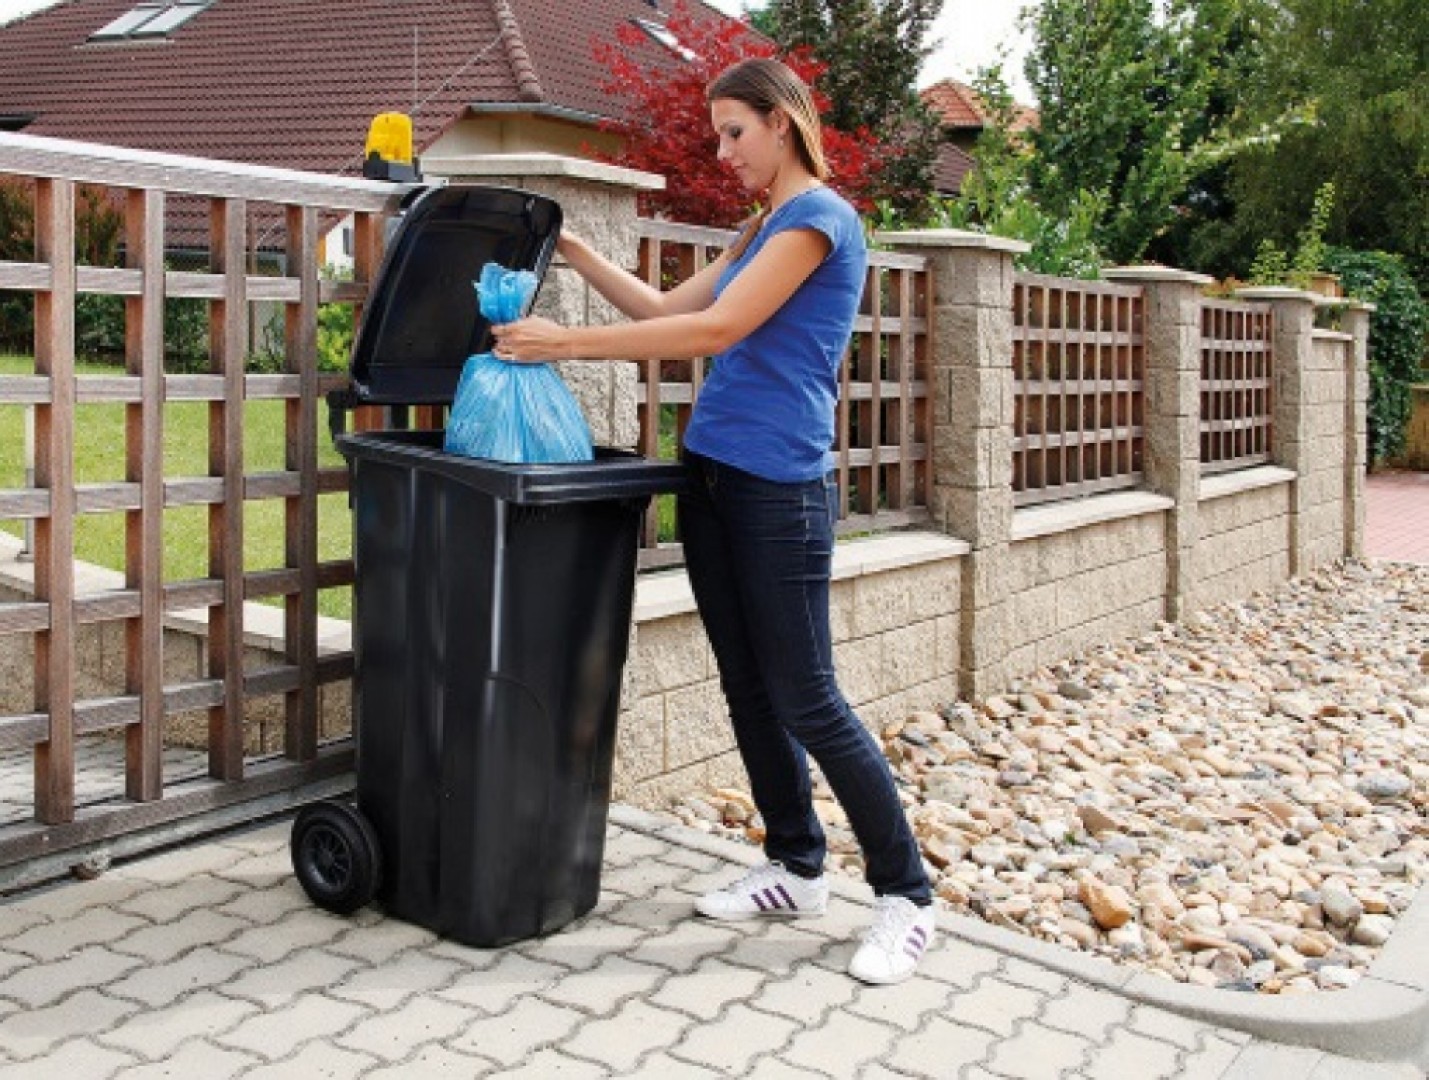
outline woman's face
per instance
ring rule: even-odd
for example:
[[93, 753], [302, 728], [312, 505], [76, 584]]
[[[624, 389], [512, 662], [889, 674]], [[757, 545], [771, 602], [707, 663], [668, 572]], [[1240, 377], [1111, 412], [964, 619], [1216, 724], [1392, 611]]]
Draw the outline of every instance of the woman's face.
[[774, 179], [787, 151], [780, 143], [780, 126], [782, 122], [777, 113], [767, 118], [745, 103], [730, 99], [715, 99], [710, 106], [712, 124], [718, 137], [718, 159], [731, 168], [747, 191], [756, 192], [768, 188]]

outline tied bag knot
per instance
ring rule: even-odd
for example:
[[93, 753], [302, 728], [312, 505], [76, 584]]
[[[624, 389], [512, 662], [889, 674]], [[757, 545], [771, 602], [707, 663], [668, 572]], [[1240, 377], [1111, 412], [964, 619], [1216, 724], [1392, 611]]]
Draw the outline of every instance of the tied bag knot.
[[[448, 453], [512, 464], [588, 462], [593, 458], [592, 437], [582, 411], [569, 388], [550, 364], [510, 364], [487, 352], [468, 357], [458, 383], [443, 446]], [[508, 270], [495, 263], [487, 263], [475, 285], [481, 315], [491, 324], [509, 323], [523, 316], [538, 285], [536, 274], [526, 270]]]

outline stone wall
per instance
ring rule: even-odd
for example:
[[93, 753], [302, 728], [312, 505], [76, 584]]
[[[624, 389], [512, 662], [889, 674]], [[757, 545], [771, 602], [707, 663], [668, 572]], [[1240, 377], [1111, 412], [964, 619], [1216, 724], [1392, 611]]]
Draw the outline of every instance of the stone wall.
[[1289, 531], [1290, 486], [1295, 475], [1278, 468], [1266, 467], [1203, 480], [1199, 510], [1199, 534], [1195, 557], [1196, 605], [1211, 606], [1278, 586], [1290, 576]]
[[[831, 609], [835, 664], [843, 692], [864, 723], [874, 730], [909, 711], [933, 707], [957, 698], [960, 655], [960, 609], [967, 544], [932, 534], [902, 534], [842, 543], [836, 552]], [[620, 721], [616, 765], [617, 797], [646, 805], [659, 805], [671, 795], [710, 785], [742, 782], [743, 778], [713, 658], [683, 571], [646, 575], [637, 586], [634, 627]]]
[[1016, 515], [1010, 554], [1010, 611], [1007, 647], [1009, 676], [1077, 654], [1104, 641], [1123, 639], [1147, 631], [1164, 617], [1167, 590], [1166, 515], [1162, 501], [1131, 496], [1102, 498], [1102, 512], [1092, 519], [1075, 513], [1088, 507], [1046, 507]]

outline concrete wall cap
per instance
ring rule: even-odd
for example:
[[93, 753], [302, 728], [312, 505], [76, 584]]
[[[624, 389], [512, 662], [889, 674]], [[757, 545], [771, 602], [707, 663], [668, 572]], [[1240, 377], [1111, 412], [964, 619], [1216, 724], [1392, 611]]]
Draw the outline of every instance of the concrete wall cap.
[[924, 229], [901, 231], [880, 231], [875, 233], [875, 239], [882, 243], [898, 246], [945, 248], [964, 248], [1018, 254], [1028, 252], [1032, 246], [1024, 242], [972, 231], [949, 229]]
[[1234, 296], [1242, 299], [1253, 300], [1298, 300], [1313, 303], [1319, 298], [1318, 294], [1304, 290], [1281, 286], [1250, 286], [1235, 290]]
[[425, 171], [440, 177], [461, 178], [504, 176], [531, 176], [564, 177], [594, 181], [612, 186], [640, 190], [663, 190], [667, 184], [665, 178], [657, 174], [621, 167], [560, 154], [534, 152], [517, 154], [484, 154], [454, 155], [423, 158], [421, 164]]
[[1354, 335], [1347, 332], [1316, 328], [1312, 330], [1312, 338], [1317, 341], [1333, 341], [1352, 342], [1354, 339]]
[[1272, 465], [1265, 465], [1202, 476], [1199, 488], [1199, 500], [1203, 502], [1251, 490], [1290, 483], [1299, 477], [1294, 470]]
[[1138, 265], [1107, 268], [1102, 271], [1102, 277], [1109, 281], [1130, 281], [1142, 283], [1174, 283], [1201, 286], [1212, 284], [1215, 279], [1210, 276], [1177, 268], [1157, 265]]

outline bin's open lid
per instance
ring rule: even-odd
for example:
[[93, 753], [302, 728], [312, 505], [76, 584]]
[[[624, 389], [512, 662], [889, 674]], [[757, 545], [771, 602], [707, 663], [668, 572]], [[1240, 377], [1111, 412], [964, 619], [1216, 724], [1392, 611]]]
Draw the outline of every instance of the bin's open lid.
[[366, 306], [352, 356], [351, 374], [355, 396], [364, 404], [435, 404], [451, 402], [464, 363], [470, 355], [491, 349], [490, 324], [480, 315], [474, 285], [484, 264], [494, 261], [506, 268], [530, 270], [542, 279], [553, 254], [562, 219], [559, 205], [547, 197], [515, 189], [474, 186], [446, 186], [427, 190], [411, 204], [397, 226]]

